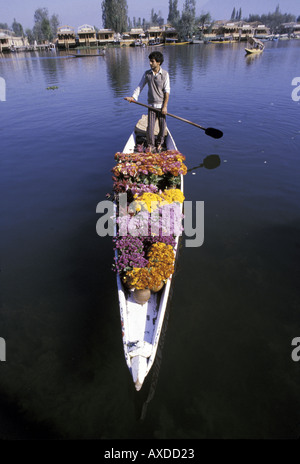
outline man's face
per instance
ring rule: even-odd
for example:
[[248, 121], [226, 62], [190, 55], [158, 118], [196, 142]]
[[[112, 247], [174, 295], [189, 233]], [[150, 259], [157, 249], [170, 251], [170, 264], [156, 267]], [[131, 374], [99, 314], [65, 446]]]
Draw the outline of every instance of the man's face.
[[155, 60], [156, 59], [151, 59], [150, 62], [150, 66], [152, 70], [156, 72], [158, 71], [160, 67], [160, 63]]

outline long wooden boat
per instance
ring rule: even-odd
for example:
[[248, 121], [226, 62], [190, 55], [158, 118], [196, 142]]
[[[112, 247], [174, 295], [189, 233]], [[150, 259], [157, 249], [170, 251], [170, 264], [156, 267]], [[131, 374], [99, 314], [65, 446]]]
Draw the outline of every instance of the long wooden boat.
[[[137, 391], [141, 389], [142, 385], [154, 362], [162, 329], [163, 324], [171, 287], [173, 274], [169, 278], [160, 292], [155, 293], [151, 292], [151, 297], [145, 304], [139, 304], [135, 301], [132, 291], [125, 289], [120, 276], [117, 272], [117, 284], [120, 313], [122, 332], [123, 345], [126, 362], [131, 374]], [[134, 130], [128, 140], [123, 150], [123, 153], [134, 153], [136, 144], [136, 134]], [[167, 150], [177, 150], [174, 140], [169, 130], [168, 130], [165, 142]], [[175, 237], [176, 244], [174, 248], [175, 262], [178, 254], [178, 248], [179, 236]], [[181, 184], [180, 188], [183, 194], [183, 177], [181, 174], [180, 179]], [[117, 206], [115, 203], [115, 216], [117, 213]], [[117, 225], [115, 225], [115, 236], [117, 232]], [[115, 259], [119, 255], [115, 251]], [[183, 208], [181, 204], [181, 213]]]
[[172, 41], [167, 41], [162, 45], [173, 45], [171, 46], [178, 45], [186, 45], [192, 43], [189, 41], [182, 42]]
[[105, 56], [105, 49], [98, 53], [87, 53], [73, 54], [73, 53], [68, 55], [69, 57], [78, 58], [83, 58], [96, 57]]
[[220, 37], [216, 37], [218, 38], [214, 38], [208, 41], [208, 43], [215, 44], [223, 44], [232, 43], [234, 42], [232, 38]]
[[165, 44], [159, 40], [161, 39], [149, 39], [148, 44], [148, 46], [153, 46], [151, 47], [155, 46], [155, 47], [159, 46], [163, 46]]
[[265, 47], [265, 46], [262, 41], [261, 41], [258, 39], [250, 37], [249, 39], [248, 37], [248, 42], [249, 46], [245, 48], [246, 54], [257, 54], [262, 53]]

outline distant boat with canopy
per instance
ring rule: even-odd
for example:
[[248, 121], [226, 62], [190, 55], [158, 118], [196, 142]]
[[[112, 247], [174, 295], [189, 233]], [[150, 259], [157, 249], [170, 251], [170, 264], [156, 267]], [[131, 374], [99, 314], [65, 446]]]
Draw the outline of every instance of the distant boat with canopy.
[[265, 47], [264, 43], [260, 40], [253, 37], [254, 38], [250, 37], [248, 39], [248, 45], [246, 49], [245, 47], [246, 54], [253, 54], [262, 53]]

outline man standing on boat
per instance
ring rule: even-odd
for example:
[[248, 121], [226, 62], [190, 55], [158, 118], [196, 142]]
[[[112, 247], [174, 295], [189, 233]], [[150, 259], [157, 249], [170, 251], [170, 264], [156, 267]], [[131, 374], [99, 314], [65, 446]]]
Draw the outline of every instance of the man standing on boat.
[[148, 84], [148, 105], [162, 110], [159, 112], [148, 110], [147, 144], [148, 151], [154, 151], [155, 141], [154, 130], [156, 119], [158, 116], [159, 126], [159, 133], [157, 139], [157, 151], [160, 152], [163, 144], [166, 127], [166, 119], [167, 107], [170, 91], [170, 81], [168, 72], [160, 67], [164, 60], [162, 52], [154, 51], [149, 55], [150, 65], [151, 69], [145, 72], [138, 86], [134, 91], [132, 97], [125, 97], [126, 100], [130, 102], [137, 101], [140, 93], [146, 84]]

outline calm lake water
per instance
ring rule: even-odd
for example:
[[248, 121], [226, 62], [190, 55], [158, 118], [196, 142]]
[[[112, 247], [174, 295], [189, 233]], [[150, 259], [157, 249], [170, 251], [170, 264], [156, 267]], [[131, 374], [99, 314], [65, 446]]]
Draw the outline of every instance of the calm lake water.
[[[143, 109], [122, 99], [132, 93], [148, 63], [149, 49], [110, 49], [105, 56], [82, 59], [69, 58], [63, 53], [31, 53], [0, 56], [0, 76], [6, 80], [6, 102], [0, 102], [1, 190], [1, 287], [0, 336], [6, 340], [7, 362], [0, 362], [0, 438], [174, 438], [297, 438], [300, 434], [300, 363], [292, 360], [292, 340], [300, 335], [300, 264], [300, 103], [292, 100], [292, 79], [299, 75], [300, 40], [267, 43], [263, 55], [245, 58], [244, 43], [162, 47], [171, 81], [169, 111], [206, 127], [216, 127], [225, 133], [219, 141], [209, 137], [201, 130], [171, 118], [168, 125], [190, 170], [185, 179], [186, 200], [205, 201], [205, 243], [199, 248], [185, 248], [183, 239], [163, 345], [158, 354], [158, 362], [140, 392], [136, 393], [124, 359], [115, 276], [111, 269], [113, 256], [111, 237], [100, 238], [96, 233], [96, 206], [112, 188], [111, 171], [114, 153], [122, 149]], [[216, 169], [207, 169], [200, 164], [210, 154], [219, 155], [221, 163]], [[139, 101], [146, 103], [146, 88]]]

